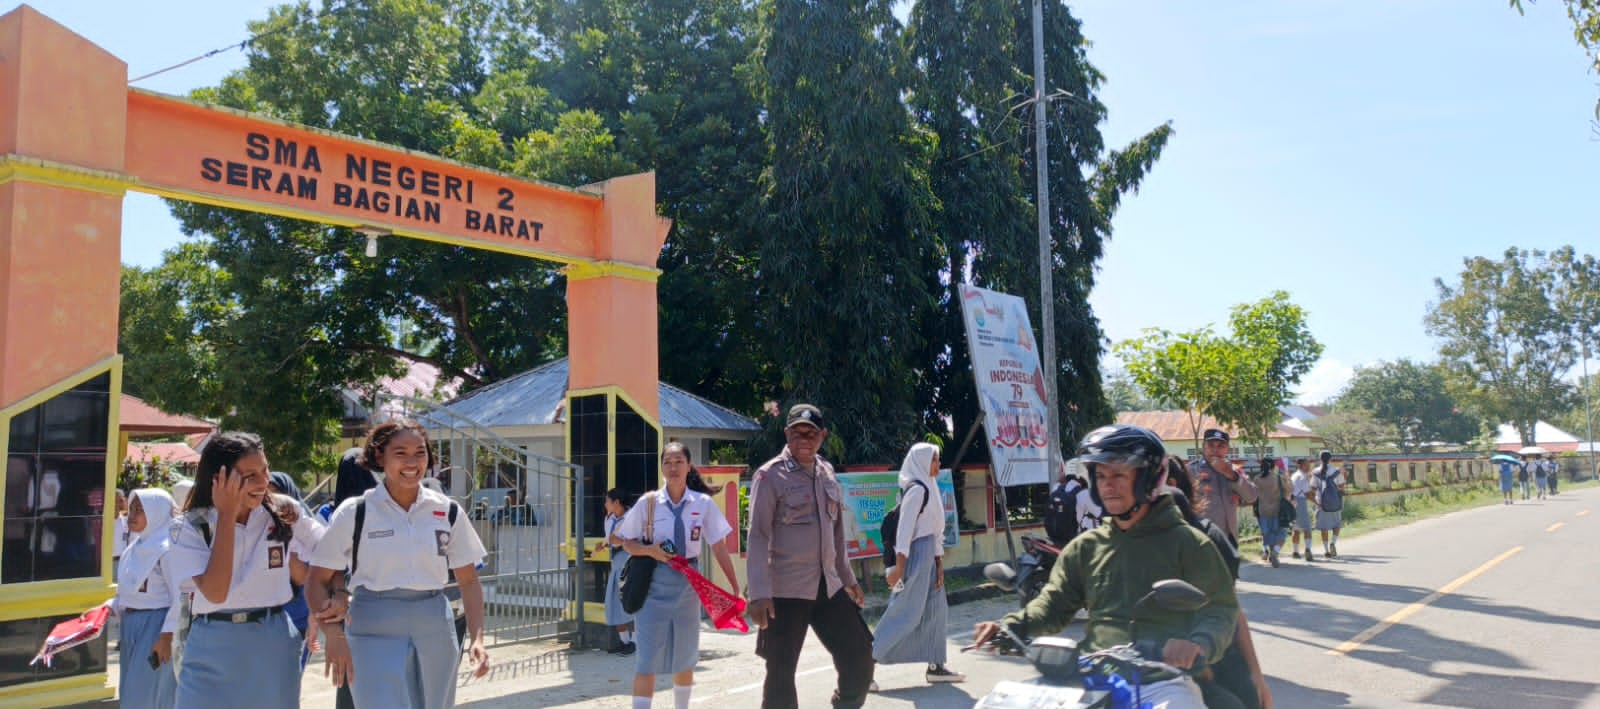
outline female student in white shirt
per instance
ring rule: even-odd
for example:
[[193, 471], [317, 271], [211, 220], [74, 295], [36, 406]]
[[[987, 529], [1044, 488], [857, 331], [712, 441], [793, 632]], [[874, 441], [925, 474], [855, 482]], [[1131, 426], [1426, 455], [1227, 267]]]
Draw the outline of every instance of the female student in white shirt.
[[178, 622], [181, 580], [172, 573], [172, 564], [163, 559], [172, 549], [175, 507], [171, 495], [160, 489], [138, 489], [133, 492], [127, 517], [129, 543], [119, 561], [117, 594], [107, 603], [120, 618], [118, 648], [120, 653], [118, 690], [120, 706], [130, 709], [165, 709], [175, 702], [176, 680], [172, 663], [173, 638]]
[[944, 523], [945, 512], [937, 481], [940, 458], [938, 448], [930, 443], [916, 443], [903, 460], [899, 476], [899, 524], [896, 531], [896, 564], [888, 571], [887, 582], [893, 590], [887, 607], [874, 632], [874, 659], [881, 664], [916, 662], [928, 663], [925, 678], [930, 683], [961, 682], [966, 676], [946, 668], [947, 646], [944, 629], [948, 618], [948, 606], [943, 584]]
[[[737, 579], [724, 539], [733, 530], [710, 496], [687, 489], [691, 462], [686, 446], [674, 441], [666, 445], [661, 456], [662, 489], [645, 495], [628, 511], [615, 532], [628, 555], [653, 557], [659, 562], [652, 576], [645, 604], [635, 616], [636, 667], [633, 688], [633, 709], [650, 709], [657, 674], [672, 674], [675, 709], [688, 709], [692, 691], [694, 667], [698, 660], [701, 605], [686, 577], [665, 564], [675, 555], [682, 555], [693, 563], [707, 543], [711, 546], [717, 562], [728, 579]], [[652, 519], [649, 544], [643, 543], [647, 516]], [[740, 595], [740, 590], [734, 587], [733, 594]]]
[[176, 709], [210, 709], [223, 706], [238, 709], [275, 709], [299, 707], [299, 656], [302, 639], [283, 609], [292, 596], [288, 544], [297, 536], [311, 544], [320, 530], [305, 516], [290, 526], [267, 503], [269, 466], [260, 438], [251, 433], [227, 432], [215, 435], [202, 450], [194, 489], [168, 558], [175, 576], [193, 582], [192, 618], [176, 689]]
[[[453, 706], [460, 653], [452, 612], [443, 591], [452, 570], [461, 590], [468, 631], [467, 651], [479, 677], [490, 669], [483, 637], [483, 592], [475, 568], [486, 552], [465, 511], [447, 496], [421, 484], [435, 460], [424, 429], [414, 421], [395, 419], [379, 425], [370, 432], [362, 462], [383, 472], [382, 484], [341, 503], [329, 520], [328, 529], [311, 555], [311, 576], [306, 586], [307, 600], [325, 633], [326, 662], [336, 685], [350, 684], [356, 707], [439, 709]], [[334, 587], [349, 567], [349, 590]]]

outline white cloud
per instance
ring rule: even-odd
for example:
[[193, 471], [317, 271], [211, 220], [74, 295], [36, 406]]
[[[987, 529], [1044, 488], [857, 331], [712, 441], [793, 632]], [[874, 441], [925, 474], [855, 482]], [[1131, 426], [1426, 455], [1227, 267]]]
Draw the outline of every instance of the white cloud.
[[1335, 359], [1325, 358], [1320, 360], [1302, 380], [1294, 398], [1295, 403], [1303, 405], [1315, 405], [1331, 400], [1343, 390], [1353, 375], [1355, 369]]

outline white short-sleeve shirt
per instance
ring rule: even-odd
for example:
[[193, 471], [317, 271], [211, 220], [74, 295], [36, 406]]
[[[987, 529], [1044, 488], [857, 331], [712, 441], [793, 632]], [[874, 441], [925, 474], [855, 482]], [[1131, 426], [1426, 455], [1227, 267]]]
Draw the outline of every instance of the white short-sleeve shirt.
[[[698, 558], [703, 544], [716, 544], [733, 531], [731, 527], [711, 497], [691, 490], [685, 490], [682, 501], [686, 548], [677, 552], [690, 560]], [[655, 506], [652, 543], [674, 539], [674, 516], [669, 506], [669, 496], [664, 490], [655, 494]], [[624, 539], [639, 541], [645, 537], [643, 533], [647, 510], [644, 497], [641, 502], [630, 509], [614, 533]]]
[[[287, 543], [268, 540], [272, 518], [262, 506], [251, 511], [245, 524], [236, 524], [234, 540], [233, 572], [228, 594], [222, 603], [213, 603], [196, 589], [192, 609], [196, 615], [222, 611], [236, 611], [281, 606], [292, 598]], [[190, 580], [203, 574], [209, 561], [211, 550], [200, 530], [186, 518], [177, 522], [178, 531], [172, 550], [163, 558], [163, 562], [169, 564], [174, 577], [181, 580]], [[210, 526], [212, 539], [217, 538], [217, 513], [215, 508], [206, 508], [204, 517]]]
[[164, 559], [157, 561], [147, 576], [136, 586], [125, 582], [119, 583], [113, 601], [113, 609], [118, 615], [128, 610], [152, 610], [163, 609], [167, 611], [161, 632], [175, 632], [178, 624], [182, 581], [171, 574], [171, 564]]
[[449, 511], [453, 501], [445, 495], [427, 488], [420, 489], [417, 499], [409, 510], [400, 507], [381, 484], [357, 498], [346, 499], [331, 516], [326, 532], [310, 557], [312, 566], [341, 570], [349, 567], [354, 538], [356, 501], [364, 498], [366, 507], [357, 567], [349, 586], [376, 591], [403, 589], [428, 591], [445, 588], [449, 570], [479, 564], [487, 553], [465, 510], [458, 508], [454, 525], [449, 522]]

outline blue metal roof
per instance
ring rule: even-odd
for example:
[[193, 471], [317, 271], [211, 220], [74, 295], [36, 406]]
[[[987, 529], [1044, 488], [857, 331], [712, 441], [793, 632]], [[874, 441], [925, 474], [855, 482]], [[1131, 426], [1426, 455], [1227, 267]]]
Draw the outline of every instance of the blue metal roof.
[[[560, 412], [568, 385], [568, 359], [562, 358], [465, 394], [447, 403], [444, 407], [485, 427], [561, 424]], [[707, 429], [749, 434], [760, 429], [752, 419], [665, 383], [659, 383], [658, 392], [662, 427], [669, 429]]]

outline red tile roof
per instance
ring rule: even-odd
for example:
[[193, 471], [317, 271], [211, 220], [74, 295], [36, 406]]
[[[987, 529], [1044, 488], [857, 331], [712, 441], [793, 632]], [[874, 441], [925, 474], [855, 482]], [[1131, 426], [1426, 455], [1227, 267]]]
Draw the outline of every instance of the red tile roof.
[[[1120, 412], [1117, 417], [1117, 423], [1137, 425], [1151, 430], [1164, 441], [1193, 441], [1195, 437], [1195, 430], [1191, 425], [1189, 414], [1183, 411], [1139, 411], [1137, 412]], [[1321, 440], [1320, 436], [1310, 432], [1281, 425], [1267, 436], [1271, 439], [1303, 438]], [[1220, 428], [1226, 431], [1236, 440], [1240, 439], [1239, 432], [1234, 428], [1220, 425], [1213, 417], [1205, 416], [1200, 419], [1199, 431], [1211, 428]]]
[[217, 428], [214, 424], [198, 419], [164, 412], [136, 397], [124, 393], [121, 397], [119, 427], [122, 432], [133, 434], [176, 434], [207, 433]]
[[200, 459], [199, 453], [189, 446], [183, 443], [141, 443], [133, 442], [128, 444], [126, 455], [126, 459], [135, 462], [148, 462], [158, 457], [162, 463], [197, 463]]

